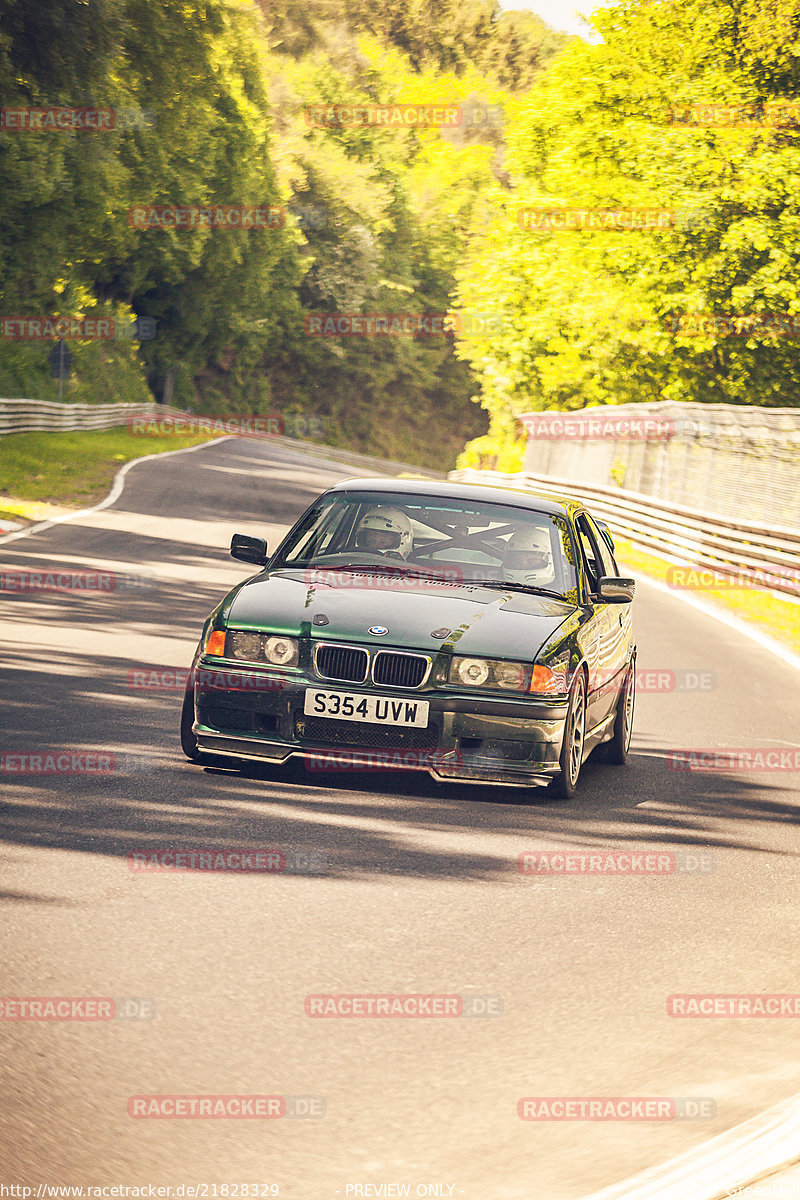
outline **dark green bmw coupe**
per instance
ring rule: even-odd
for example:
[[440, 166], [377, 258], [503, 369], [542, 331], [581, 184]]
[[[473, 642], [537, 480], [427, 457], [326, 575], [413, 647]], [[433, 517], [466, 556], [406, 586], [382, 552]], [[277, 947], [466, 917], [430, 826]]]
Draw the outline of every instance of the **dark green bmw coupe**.
[[181, 718], [183, 752], [193, 761], [262, 760], [277, 764], [299, 755], [311, 769], [423, 769], [439, 780], [530, 787], [547, 783], [557, 796], [572, 797], [585, 757], [602, 743], [605, 760], [622, 765], [628, 755], [634, 706], [635, 654], [631, 615], [634, 581], [619, 577], [611, 535], [577, 500], [456, 483], [358, 479], [343, 482], [326, 492], [306, 511], [270, 557], [263, 539], [234, 535], [230, 554], [261, 569], [232, 590], [208, 617], [192, 666]]

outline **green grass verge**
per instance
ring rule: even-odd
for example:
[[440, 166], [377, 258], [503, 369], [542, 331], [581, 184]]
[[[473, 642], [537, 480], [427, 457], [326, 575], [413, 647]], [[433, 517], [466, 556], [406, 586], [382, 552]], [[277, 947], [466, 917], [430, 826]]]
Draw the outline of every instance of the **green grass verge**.
[[207, 435], [171, 436], [167, 435], [133, 434], [126, 426], [104, 430], [10, 434], [0, 437], [0, 516], [37, 520], [43, 515], [42, 504], [79, 508], [95, 503], [105, 496], [119, 467], [126, 462], [152, 454], [181, 449], [214, 440]]
[[[698, 598], [752, 624], [794, 652], [800, 655], [800, 603], [766, 590], [755, 588], [700, 589], [695, 593]], [[617, 560], [634, 575], [638, 572], [666, 583], [668, 568], [673, 565], [651, 553], [638, 549], [622, 538], [615, 538]]]

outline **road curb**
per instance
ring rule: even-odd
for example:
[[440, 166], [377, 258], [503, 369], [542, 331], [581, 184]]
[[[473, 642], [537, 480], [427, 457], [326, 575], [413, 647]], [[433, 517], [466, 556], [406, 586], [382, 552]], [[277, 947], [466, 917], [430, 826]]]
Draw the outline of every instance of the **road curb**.
[[89, 515], [102, 510], [116, 501], [123, 491], [125, 477], [130, 469], [140, 463], [157, 459], [165, 459], [172, 456], [194, 452], [212, 444], [218, 444], [223, 441], [231, 439], [231, 434], [224, 437], [212, 439], [194, 446], [153, 454], [130, 460], [121, 467], [115, 475], [110, 492], [103, 500], [92, 506], [67, 513], [61, 516], [33, 524], [17, 532], [10, 533], [0, 537], [0, 544], [11, 542], [62, 523], [68, 522], [80, 517]]
[[800, 1095], [795, 1095], [695, 1149], [624, 1181], [587, 1196], [583, 1200], [726, 1200], [739, 1194], [747, 1196], [742, 1190], [796, 1163], [800, 1158]]

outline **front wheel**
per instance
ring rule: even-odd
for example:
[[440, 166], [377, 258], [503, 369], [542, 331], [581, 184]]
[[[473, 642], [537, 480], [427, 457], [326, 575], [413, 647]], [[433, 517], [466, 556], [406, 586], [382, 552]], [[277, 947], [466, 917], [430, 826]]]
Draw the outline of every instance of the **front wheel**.
[[561, 751], [559, 758], [559, 772], [552, 780], [550, 786], [551, 794], [560, 799], [571, 799], [575, 794], [582, 763], [585, 732], [586, 698], [585, 676], [582, 671], [577, 675], [570, 694]]
[[623, 765], [627, 761], [631, 738], [635, 700], [635, 659], [630, 665], [618, 700], [612, 739], [606, 744], [606, 761], [615, 765]]

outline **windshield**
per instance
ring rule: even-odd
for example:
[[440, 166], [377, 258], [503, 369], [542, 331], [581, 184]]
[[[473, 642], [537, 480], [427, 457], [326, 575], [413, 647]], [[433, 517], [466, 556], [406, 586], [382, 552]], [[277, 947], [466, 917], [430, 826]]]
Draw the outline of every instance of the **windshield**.
[[312, 568], [394, 573], [440, 579], [456, 583], [484, 583], [552, 593], [575, 602], [577, 591], [574, 557], [567, 522], [561, 516], [495, 502], [364, 492], [335, 493], [322, 499], [291, 532], [270, 565], [274, 568]]

